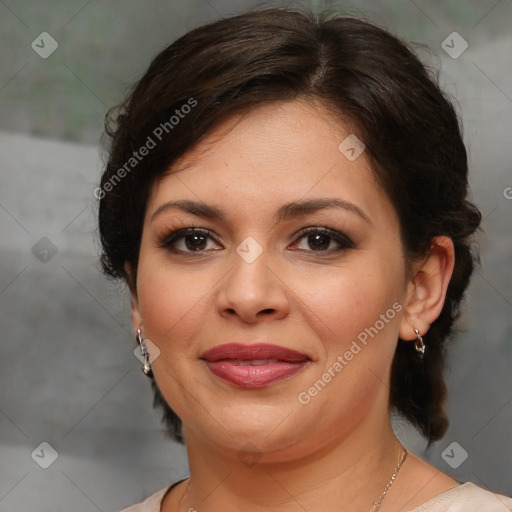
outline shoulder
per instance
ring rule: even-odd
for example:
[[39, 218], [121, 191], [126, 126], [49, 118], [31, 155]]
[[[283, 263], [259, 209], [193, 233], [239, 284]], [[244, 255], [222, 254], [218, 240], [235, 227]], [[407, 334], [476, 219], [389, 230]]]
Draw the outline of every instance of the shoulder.
[[122, 512], [161, 512], [162, 504], [165, 498], [170, 492], [173, 489], [188, 478], [183, 478], [169, 486], [155, 493], [142, 502], [131, 506], [121, 511]]
[[128, 508], [122, 510], [121, 512], [160, 512], [161, 507], [161, 503], [164, 496], [168, 489], [169, 488], [164, 488], [149, 497], [144, 501], [138, 504], [133, 505]]
[[425, 511], [432, 512], [512, 512], [512, 498], [488, 491], [472, 483], [468, 482], [457, 486], [442, 493], [420, 506], [413, 509], [409, 512], [421, 512]]

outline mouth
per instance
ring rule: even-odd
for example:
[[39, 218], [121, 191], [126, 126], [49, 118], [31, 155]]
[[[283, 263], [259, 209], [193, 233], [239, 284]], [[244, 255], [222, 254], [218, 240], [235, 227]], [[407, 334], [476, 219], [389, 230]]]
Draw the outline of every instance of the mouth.
[[283, 380], [290, 379], [302, 370], [311, 360], [307, 355], [294, 350], [276, 345], [264, 344], [247, 345], [236, 343], [231, 343], [213, 347], [202, 354], [201, 358], [213, 375], [235, 386], [245, 388], [257, 388], [266, 387]]

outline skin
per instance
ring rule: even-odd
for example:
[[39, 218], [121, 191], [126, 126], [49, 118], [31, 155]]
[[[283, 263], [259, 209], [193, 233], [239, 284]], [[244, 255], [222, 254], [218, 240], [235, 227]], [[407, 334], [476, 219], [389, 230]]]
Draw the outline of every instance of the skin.
[[[136, 283], [132, 280], [132, 324], [161, 351], [152, 364], [154, 376], [166, 400], [183, 421], [191, 478], [174, 489], [161, 505], [164, 512], [195, 509], [199, 512], [224, 510], [283, 511], [369, 510], [388, 482], [401, 455], [401, 448], [391, 428], [388, 408], [390, 367], [398, 338], [415, 340], [414, 326], [424, 335], [441, 310], [454, 262], [453, 244], [446, 236], [435, 239], [430, 253], [419, 261], [405, 262], [397, 213], [375, 178], [365, 154], [350, 162], [337, 147], [351, 132], [349, 123], [342, 123], [318, 105], [300, 100], [261, 107], [222, 123], [202, 142], [182, 157], [152, 189], [145, 216]], [[213, 376], [199, 356], [212, 346], [235, 341], [243, 343], [266, 342], [292, 348], [308, 355], [312, 362], [292, 378], [261, 389], [240, 389]], [[410, 454], [379, 510], [409, 510], [458, 483]], [[308, 390], [351, 345], [358, 335], [386, 314], [395, 303], [402, 307], [336, 376], [304, 406], [298, 400], [298, 394]], [[363, 214], [344, 208], [324, 208], [277, 222], [273, 215], [285, 202], [332, 197], [355, 205]], [[162, 205], [184, 199], [206, 203], [225, 212], [224, 220], [212, 219]], [[354, 245], [339, 245], [334, 238], [323, 235], [321, 251], [299, 230], [324, 226], [346, 235]], [[162, 242], [173, 230], [192, 227], [212, 230], [213, 236], [199, 239], [200, 252], [194, 251], [193, 237], [181, 238], [162, 248]], [[263, 251], [249, 264], [235, 250], [250, 235]], [[254, 463], [249, 465], [240, 460], [240, 451], [254, 451]]]

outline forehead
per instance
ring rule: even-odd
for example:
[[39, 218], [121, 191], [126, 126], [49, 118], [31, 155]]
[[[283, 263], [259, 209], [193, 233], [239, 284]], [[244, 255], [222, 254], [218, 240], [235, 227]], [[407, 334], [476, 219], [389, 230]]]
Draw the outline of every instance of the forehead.
[[201, 142], [177, 161], [166, 175], [154, 185], [148, 206], [149, 215], [165, 201], [182, 198], [205, 202], [222, 208], [235, 207], [239, 210], [252, 210], [252, 214], [261, 213], [267, 208], [291, 201], [313, 197], [336, 197], [356, 204], [371, 215], [382, 215], [382, 209], [390, 209], [390, 203], [378, 183], [359, 139], [353, 134], [349, 122], [345, 123], [321, 107], [300, 100], [263, 106], [231, 118], [218, 126]]

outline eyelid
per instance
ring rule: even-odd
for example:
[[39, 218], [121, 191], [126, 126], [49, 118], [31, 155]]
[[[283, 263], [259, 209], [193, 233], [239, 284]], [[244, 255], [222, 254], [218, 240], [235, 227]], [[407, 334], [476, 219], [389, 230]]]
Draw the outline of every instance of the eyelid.
[[[317, 254], [331, 254], [342, 250], [354, 248], [356, 246], [349, 237], [336, 229], [325, 226], [308, 226], [301, 229], [292, 235], [292, 242], [294, 245], [311, 233], [317, 233], [328, 236], [338, 244], [338, 248], [319, 251], [304, 249], [294, 249], [299, 251]], [[178, 240], [191, 235], [202, 235], [212, 240], [218, 244], [221, 244], [217, 239], [217, 235], [210, 229], [191, 226], [190, 227], [180, 228], [173, 231], [159, 238], [157, 247], [163, 249], [171, 250], [177, 253], [194, 255], [198, 256], [212, 250], [188, 251], [173, 248], [172, 244]]]
[[[191, 226], [189, 227], [176, 229], [158, 238], [157, 247], [163, 249], [169, 249], [174, 242], [186, 236], [196, 234], [203, 235], [214, 240], [217, 244], [219, 243], [216, 236], [214, 232], [206, 228], [200, 228]], [[194, 253], [194, 251], [184, 251], [190, 253]], [[198, 251], [198, 253], [204, 252], [206, 251]]]
[[[293, 235], [295, 242], [296, 243], [307, 235], [311, 233], [318, 233], [329, 236], [340, 245], [343, 249], [354, 248], [355, 246], [354, 242], [345, 234], [336, 229], [325, 226], [308, 226], [310, 227], [303, 228]], [[311, 250], [307, 252], [329, 253], [333, 249], [325, 251], [315, 251]]]

